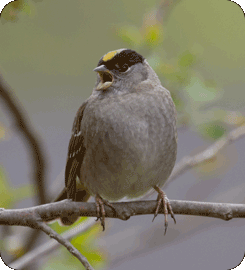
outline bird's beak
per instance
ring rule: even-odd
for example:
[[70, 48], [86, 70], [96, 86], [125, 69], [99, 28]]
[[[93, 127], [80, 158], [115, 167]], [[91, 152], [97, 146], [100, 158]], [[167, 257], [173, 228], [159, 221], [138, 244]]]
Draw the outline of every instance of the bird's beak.
[[107, 69], [105, 65], [100, 65], [93, 70], [98, 73], [100, 77], [100, 81], [101, 80], [96, 89], [98, 91], [107, 89], [111, 85], [113, 81], [113, 77], [110, 71]]
[[106, 65], [101, 65], [97, 67], [92, 71], [99, 72], [108, 72], [108, 69], [104, 66]]

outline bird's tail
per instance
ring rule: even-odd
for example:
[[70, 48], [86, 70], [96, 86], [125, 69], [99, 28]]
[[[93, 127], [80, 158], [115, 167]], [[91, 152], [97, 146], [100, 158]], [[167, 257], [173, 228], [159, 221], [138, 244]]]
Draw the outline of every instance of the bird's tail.
[[[75, 199], [75, 201], [80, 202], [85, 202], [89, 200], [90, 196], [90, 195], [86, 189], [80, 187], [76, 192]], [[79, 216], [72, 214], [74, 215], [62, 216], [61, 218], [61, 222], [63, 225], [68, 226], [72, 225], [79, 217]], [[52, 202], [57, 202], [62, 200], [67, 199], [67, 193], [66, 188], [64, 188], [57, 198]]]

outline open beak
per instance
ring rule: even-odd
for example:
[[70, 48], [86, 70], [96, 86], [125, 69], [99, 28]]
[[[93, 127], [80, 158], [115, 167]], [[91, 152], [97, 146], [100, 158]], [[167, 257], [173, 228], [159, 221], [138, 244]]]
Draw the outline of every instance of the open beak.
[[113, 81], [113, 77], [110, 71], [107, 69], [105, 65], [100, 65], [93, 70], [98, 73], [100, 77], [100, 81], [101, 80], [96, 89], [98, 91], [107, 89], [111, 85]]

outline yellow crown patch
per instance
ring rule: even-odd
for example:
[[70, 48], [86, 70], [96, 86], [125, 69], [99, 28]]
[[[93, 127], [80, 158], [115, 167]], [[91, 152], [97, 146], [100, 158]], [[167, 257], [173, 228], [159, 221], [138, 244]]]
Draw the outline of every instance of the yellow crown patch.
[[110, 60], [117, 54], [126, 49], [121, 49], [117, 50], [108, 52], [106, 55], [105, 54], [102, 60], [105, 62]]

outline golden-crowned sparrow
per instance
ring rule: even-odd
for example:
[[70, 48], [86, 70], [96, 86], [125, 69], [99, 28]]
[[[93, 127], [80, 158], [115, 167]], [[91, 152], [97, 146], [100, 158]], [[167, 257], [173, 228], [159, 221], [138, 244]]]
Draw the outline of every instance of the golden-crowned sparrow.
[[[120, 49], [106, 54], [99, 61], [98, 66], [93, 70], [97, 72], [97, 82], [90, 97], [84, 102], [77, 112], [74, 122], [69, 147], [65, 175], [65, 188], [57, 200], [69, 198], [75, 201], [87, 201], [90, 196], [95, 196], [97, 207], [100, 213], [102, 226], [104, 227], [104, 204], [110, 205], [107, 200], [116, 201], [126, 196], [130, 198], [141, 196], [153, 187], [158, 193], [155, 217], [160, 207], [163, 203], [165, 215], [165, 231], [167, 226], [167, 217], [168, 211], [174, 217], [170, 204], [165, 194], [159, 187], [163, 185], [169, 176], [175, 163], [177, 148], [176, 117], [175, 107], [169, 91], [162, 86], [159, 79], [144, 57], [131, 49]], [[76, 220], [75, 216], [62, 217], [62, 222], [68, 226]]]

